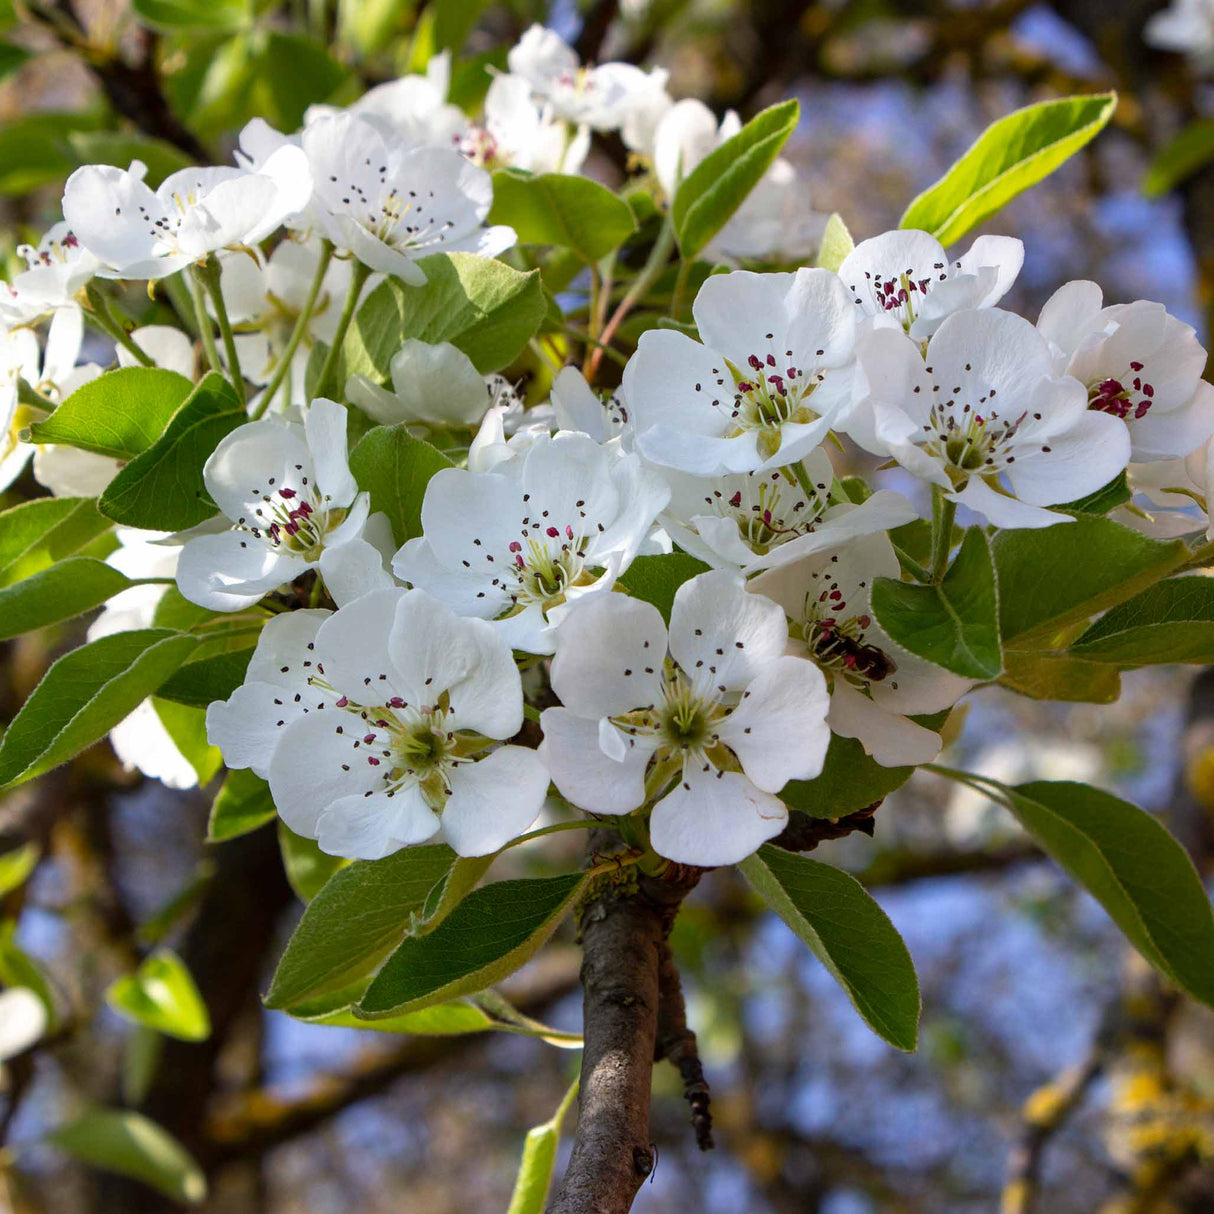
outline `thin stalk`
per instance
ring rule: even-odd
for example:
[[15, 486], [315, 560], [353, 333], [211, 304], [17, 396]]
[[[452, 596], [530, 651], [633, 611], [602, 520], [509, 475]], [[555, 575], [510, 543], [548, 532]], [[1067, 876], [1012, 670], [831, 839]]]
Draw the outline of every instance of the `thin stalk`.
[[598, 339], [574, 325], [567, 324], [562, 327], [562, 331], [575, 339], [591, 347], [594, 352], [598, 352], [600, 357], [604, 355], [622, 367], [627, 365], [627, 358], [619, 352], [610, 347], [605, 345]]
[[682, 310], [683, 300], [692, 264], [690, 260], [684, 259], [680, 262], [680, 267], [677, 275], [673, 293], [671, 308], [671, 314], [674, 319], [678, 320]]
[[316, 270], [305, 302], [273, 376], [263, 392], [262, 398], [250, 415], [255, 421], [266, 412], [290, 371], [293, 358], [307, 329], [321, 291], [324, 279], [333, 255], [334, 247], [329, 241], [324, 240]]
[[357, 260], [352, 262], [350, 285], [334, 337], [318, 378], [315, 393], [317, 397], [329, 397], [330, 381], [335, 374], [344, 340], [358, 303], [361, 292], [371, 272], [370, 268]]
[[563, 822], [549, 825], [521, 835], [508, 842], [500, 851], [504, 851], [508, 849], [541, 837], [556, 833], [573, 830], [595, 829], [601, 827], [603, 823], [590, 819]]
[[957, 504], [945, 498], [942, 489], [938, 486], [933, 486], [933, 518], [931, 580], [932, 584], [939, 584], [943, 579], [947, 570], [952, 544], [952, 533]]
[[89, 283], [85, 289], [90, 311], [91, 318], [99, 328], [130, 353], [142, 366], [151, 367], [155, 365], [154, 360], [144, 351], [137, 344], [121, 324], [114, 316], [104, 295], [94, 283]]
[[211, 321], [206, 309], [202, 284], [195, 274], [187, 271], [184, 276], [191, 298], [204, 350], [208, 364], [212, 370], [223, 373], [223, 366], [215, 343]]
[[218, 323], [225, 352], [229, 377], [242, 408], [246, 403], [246, 390], [232, 328], [221, 289], [221, 267], [217, 257], [213, 253], [195, 271], [211, 300]]

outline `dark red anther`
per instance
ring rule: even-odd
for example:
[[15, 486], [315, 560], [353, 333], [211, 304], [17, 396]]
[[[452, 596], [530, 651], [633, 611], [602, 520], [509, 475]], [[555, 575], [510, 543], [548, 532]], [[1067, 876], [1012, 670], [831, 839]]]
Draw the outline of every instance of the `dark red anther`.
[[283, 487], [278, 491], [281, 497], [287, 500], [293, 499], [296, 495], [295, 491], [287, 487]]
[[555, 538], [559, 537], [559, 530], [553, 526], [549, 526], [546, 530], [546, 535], [551, 538]]
[[728, 503], [731, 508], [740, 508], [742, 497], [740, 490], [739, 490], [730, 498]]
[[755, 370], [761, 370], [762, 364], [756, 355], [752, 354], [747, 358], [748, 365], [752, 367]]
[[336, 706], [340, 708], [344, 708], [348, 706], [349, 702], [349, 698], [343, 695], [336, 702]]

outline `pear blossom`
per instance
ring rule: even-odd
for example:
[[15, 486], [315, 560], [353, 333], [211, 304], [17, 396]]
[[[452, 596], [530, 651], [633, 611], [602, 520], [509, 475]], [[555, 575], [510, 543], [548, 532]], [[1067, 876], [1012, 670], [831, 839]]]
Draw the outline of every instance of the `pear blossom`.
[[1144, 40], [1157, 48], [1186, 54], [1201, 68], [1208, 68], [1214, 60], [1214, 2], [1210, 0], [1173, 0], [1168, 7], [1151, 15], [1143, 29]]
[[[196, 361], [194, 343], [188, 335], [180, 329], [169, 325], [148, 325], [135, 328], [130, 333], [131, 340], [160, 368], [173, 371], [190, 380], [195, 379]], [[119, 367], [130, 367], [142, 365], [133, 353], [124, 346], [118, 345], [115, 351]]]
[[365, 542], [343, 555], [335, 551], [363, 539], [369, 512], [369, 496], [360, 492], [347, 464], [346, 409], [321, 397], [306, 408], [303, 424], [261, 419], [238, 427], [222, 439], [203, 467], [206, 489], [232, 526], [226, 531], [190, 536], [183, 549], [177, 570], [178, 588], [187, 599], [215, 611], [236, 611], [257, 601], [262, 595], [318, 566], [325, 577], [332, 564], [362, 557], [374, 563], [374, 545]]
[[831, 506], [833, 468], [820, 447], [803, 460], [803, 480], [791, 467], [705, 478], [668, 471], [672, 499], [659, 520], [672, 539], [685, 551], [716, 567], [751, 573], [759, 569], [790, 563], [812, 552], [836, 547], [851, 536], [886, 530], [916, 519], [916, 509], [900, 494], [880, 489], [860, 506]]
[[1207, 356], [1192, 327], [1167, 313], [1163, 305], [1142, 300], [1104, 308], [1101, 288], [1093, 282], [1073, 281], [1060, 288], [1044, 306], [1037, 327], [1053, 352], [1055, 373], [1072, 375], [1087, 387], [1090, 407], [1121, 419], [1129, 429], [1134, 460], [1141, 462], [1185, 457], [1214, 435], [1214, 387], [1202, 378]]
[[698, 292], [692, 311], [704, 344], [674, 330], [658, 329], [645, 332], [623, 374], [624, 395], [632, 412], [638, 450], [652, 462], [702, 477], [791, 465], [817, 446], [850, 408], [856, 322], [852, 304], [837, 275], [822, 269], [799, 269], [795, 273], [759, 274], [743, 271], [710, 277]]
[[651, 844], [659, 854], [680, 863], [709, 866], [738, 862], [784, 828], [789, 813], [777, 795], [789, 780], [811, 778], [820, 773], [828, 743], [826, 681], [814, 663], [786, 653], [788, 632], [783, 610], [768, 598], [748, 593], [739, 577], [717, 570], [685, 582], [676, 592], [668, 630], [655, 606], [620, 594], [603, 595], [577, 606], [560, 626], [551, 671], [552, 686], [564, 706], [543, 711], [541, 753], [559, 791], [573, 804], [594, 813], [629, 814], [657, 795], [649, 823]]
[[955, 313], [944, 320], [921, 357], [918, 345], [896, 329], [879, 329], [860, 344], [862, 377], [868, 386], [870, 418], [862, 424], [863, 410], [853, 413], [847, 433], [876, 454], [891, 455], [911, 473], [944, 489], [947, 500], [965, 505], [998, 527], [1042, 527], [1070, 521], [1070, 516], [1042, 508], [1075, 500], [1102, 488], [1128, 465], [1130, 450], [1129, 432], [1117, 418], [1088, 408], [1088, 393], [1076, 378], [1052, 375], [1051, 355], [1045, 340], [1027, 320], [993, 308]]
[[876, 325], [900, 327], [915, 340], [925, 340], [937, 330], [945, 317], [956, 311], [993, 307], [1012, 286], [1023, 264], [1024, 248], [1020, 239], [998, 236], [980, 236], [963, 256], [951, 262], [940, 243], [927, 232], [916, 230], [894, 230], [861, 242], [846, 256], [838, 271], [862, 318]]
[[502, 463], [520, 458], [538, 440], [549, 438], [557, 427], [554, 409], [549, 404], [526, 408], [521, 397], [511, 384], [501, 376], [486, 377], [492, 401], [468, 449], [466, 467], [471, 472], [492, 472]]
[[43, 1000], [30, 986], [12, 985], [0, 993], [0, 1062], [4, 1062], [27, 1050], [41, 1039], [49, 1026], [50, 1020], [46, 1005]]
[[1208, 540], [1214, 540], [1214, 520], [1210, 516], [1209, 496], [1214, 482], [1214, 439], [1184, 458], [1143, 463], [1131, 463], [1127, 471], [1130, 490], [1145, 501], [1146, 509], [1121, 507], [1110, 515], [1128, 526], [1157, 538], [1171, 538], [1204, 529]]
[[490, 176], [451, 148], [418, 146], [385, 136], [375, 124], [359, 116], [345, 113], [315, 120], [302, 132], [302, 146], [311, 168], [315, 189], [308, 215], [339, 250], [346, 251], [372, 269], [395, 275], [412, 286], [427, 281], [415, 260], [432, 253], [462, 251], [493, 257], [515, 244], [515, 232], [506, 226], [481, 227], [493, 201]]
[[134, 160], [129, 170], [91, 164], [75, 171], [66, 184], [63, 207], [66, 222], [86, 249], [104, 263], [103, 274], [120, 278], [153, 279], [165, 278], [223, 248], [255, 245], [276, 230], [289, 215], [305, 206], [312, 187], [307, 162], [300, 149], [283, 145], [255, 171], [232, 167], [188, 168], [169, 175], [155, 192], [145, 184], [146, 165]]
[[364, 595], [334, 612], [297, 611], [272, 619], [263, 630], [244, 684], [229, 699], [208, 708], [208, 738], [221, 749], [229, 766], [250, 768], [268, 778], [278, 812], [292, 830], [314, 839], [327, 853], [373, 860], [440, 834], [461, 856], [490, 854], [527, 828], [536, 818], [548, 789], [548, 775], [536, 752], [515, 745], [493, 746], [517, 733], [524, 719], [521, 680], [507, 644], [485, 621], [458, 617], [424, 592], [385, 588]]
[[478, 426], [492, 403], [508, 403], [496, 400], [504, 392], [512, 395], [513, 391], [502, 376], [482, 376], [467, 355], [449, 342], [433, 344], [412, 338], [404, 342], [389, 364], [394, 391], [390, 392], [361, 375], [352, 376], [347, 385], [348, 398], [380, 424], [391, 425], [404, 421], [422, 423], [431, 427], [465, 429]]
[[71, 306], [78, 307], [77, 296], [101, 268], [98, 259], [82, 245], [68, 223], [61, 221], [50, 228], [36, 246], [25, 244], [18, 246], [17, 251], [30, 268], [14, 276], [12, 282], [0, 284], [0, 322], [12, 326], [29, 323], [57, 310]]
[[494, 77], [486, 95], [482, 122], [470, 126], [459, 143], [459, 150], [474, 163], [484, 168], [513, 167], [536, 173], [559, 172], [576, 174], [580, 169], [590, 149], [590, 128], [583, 124], [573, 130], [553, 113], [552, 107], [545, 101], [537, 100], [528, 81], [519, 76], [503, 74]]
[[719, 124], [711, 109], [700, 100], [689, 98], [673, 104], [660, 118], [654, 134], [653, 161], [654, 173], [668, 199], [673, 199], [679, 183], [711, 152], [740, 131], [742, 123], [736, 112], [729, 110]]
[[581, 371], [570, 364], [555, 375], [550, 393], [550, 401], [557, 429], [586, 433], [601, 445], [617, 440], [622, 449], [631, 450], [633, 437], [628, 406], [619, 390], [603, 398], [592, 389]]
[[705, 247], [703, 256], [733, 265], [747, 265], [757, 263], [794, 263], [806, 261], [819, 247], [828, 216], [812, 209], [808, 185], [789, 160], [779, 156], [730, 219]]
[[[900, 565], [888, 536], [875, 533], [856, 537], [834, 550], [822, 551], [761, 574], [750, 583], [751, 589], [779, 603], [790, 618], [795, 650], [816, 662], [832, 681], [829, 724], [835, 734], [857, 739], [879, 764], [891, 767], [932, 761], [942, 745], [937, 734], [908, 719], [909, 715], [930, 714], [952, 706], [969, 688], [971, 683], [906, 651], [894, 643], [875, 620], [871, 606], [871, 588], [874, 577], [900, 577]], [[857, 513], [861, 506], [839, 506], [839, 511]]]
[[461, 614], [490, 620], [515, 649], [537, 654], [553, 652], [555, 627], [571, 605], [583, 597], [608, 591], [636, 554], [670, 492], [662, 478], [634, 455], [611, 452], [581, 433], [536, 436], [518, 457], [504, 459], [490, 472], [443, 468], [427, 484], [421, 512], [423, 535], [405, 542], [392, 563], [397, 577], [436, 596]]

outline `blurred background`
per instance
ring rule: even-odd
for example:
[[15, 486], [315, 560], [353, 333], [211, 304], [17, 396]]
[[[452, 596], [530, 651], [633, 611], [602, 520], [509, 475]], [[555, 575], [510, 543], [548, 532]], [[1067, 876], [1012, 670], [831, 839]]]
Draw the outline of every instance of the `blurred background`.
[[[870, 1035], [827, 974], [729, 872], [709, 875], [682, 911], [674, 941], [713, 1094], [718, 1149], [697, 1153], [673, 1070], [656, 1070], [654, 1133], [660, 1161], [635, 1210], [768, 1214], [1196, 1212], [1214, 1210], [1214, 1015], [1173, 999], [1130, 956], [1103, 912], [1030, 847], [1001, 809], [922, 774], [879, 807], [873, 833], [824, 844], [816, 855], [851, 870], [871, 888], [905, 937], [919, 970], [925, 1008], [920, 1052], [901, 1056]], [[29, 884], [4, 898], [0, 970], [33, 959], [67, 1011], [51, 1039], [7, 1064], [0, 1125], [6, 1141], [0, 1208], [80, 1214], [175, 1210], [165, 1196], [85, 1169], [39, 1139], [85, 1101], [138, 1106], [176, 1135], [206, 1170], [214, 1214], [463, 1214], [506, 1210], [525, 1129], [550, 1117], [576, 1069], [577, 1056], [524, 1037], [416, 1038], [301, 1024], [260, 1008], [259, 997], [302, 906], [285, 877], [273, 826], [220, 846], [203, 842], [212, 788], [177, 791], [125, 771], [104, 743], [67, 768], [0, 801], [0, 842], [38, 841], [43, 855]], [[625, 59], [670, 70], [670, 92], [749, 115], [783, 97], [799, 97], [803, 121], [786, 151], [807, 183], [806, 207], [841, 212], [857, 240], [894, 227], [909, 198], [936, 179], [990, 121], [1033, 99], [1117, 87], [1122, 101], [1110, 130], [985, 228], [1025, 240], [1025, 268], [1005, 305], [1029, 317], [1068, 278], [1099, 280], [1108, 303], [1153, 298], [1205, 334], [1214, 278], [1213, 78], [1214, 4], [1177, 2], [1181, 33], [1165, 51], [1143, 39], [1155, 0], [834, 0], [628, 0], [442, 4], [468, 20], [454, 88], [471, 98], [531, 21], [552, 25], [589, 60]], [[402, 0], [262, 5], [253, 30], [153, 35], [131, 23], [123, 0], [35, 5], [10, 0], [0, 72], [0, 217], [9, 248], [57, 218], [62, 179], [81, 161], [123, 157], [133, 134], [162, 140], [166, 162], [227, 158], [240, 125], [257, 114], [291, 130], [312, 101], [344, 101], [416, 64], [421, 6]], [[1130, 673], [1117, 705], [1043, 705], [994, 688], [972, 694], [945, 761], [1001, 778], [1087, 779], [1165, 816], [1207, 874], [1214, 859], [1214, 674], [1169, 668]], [[148, 1037], [105, 1007], [104, 989], [160, 939], [185, 957], [209, 1007], [215, 1032], [201, 1045]], [[517, 1007], [563, 1029], [579, 1028], [578, 954], [570, 929], [506, 987]], [[0, 718], [8, 720], [44, 668], [80, 636], [47, 629], [1, 648]], [[577, 864], [579, 843], [558, 835], [517, 865]], [[616, 182], [627, 154], [606, 144], [589, 170]], [[21, 482], [3, 505], [33, 490]], [[310, 881], [300, 857], [292, 879]]]

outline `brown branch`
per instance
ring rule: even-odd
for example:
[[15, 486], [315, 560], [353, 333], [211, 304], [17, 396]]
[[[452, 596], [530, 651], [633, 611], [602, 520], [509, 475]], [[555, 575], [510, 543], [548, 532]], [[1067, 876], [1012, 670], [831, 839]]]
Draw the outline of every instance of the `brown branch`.
[[710, 1093], [698, 1052], [696, 1034], [687, 1026], [686, 1009], [679, 974], [668, 943], [664, 941], [660, 949], [658, 978], [659, 1004], [655, 1061], [666, 1059], [678, 1070], [683, 1081], [684, 1096], [691, 1108], [691, 1119], [697, 1145], [702, 1152], [713, 1148], [712, 1119], [710, 1108]]
[[770, 841], [773, 845], [795, 852], [805, 852], [815, 849], [821, 842], [845, 837], [857, 831], [871, 837], [874, 832], [874, 815], [884, 799], [862, 809], [836, 819], [814, 817], [798, 811], [790, 812], [788, 824], [782, 832]]
[[[672, 864], [662, 875], [606, 874], [582, 910], [584, 1037], [578, 1120], [570, 1162], [562, 1183], [548, 1207], [548, 1214], [627, 1214], [642, 1182], [652, 1172], [655, 1160], [649, 1134], [650, 1091], [657, 1038], [661, 952], [680, 903], [698, 881], [702, 871]], [[600, 831], [591, 845], [604, 846]]]

